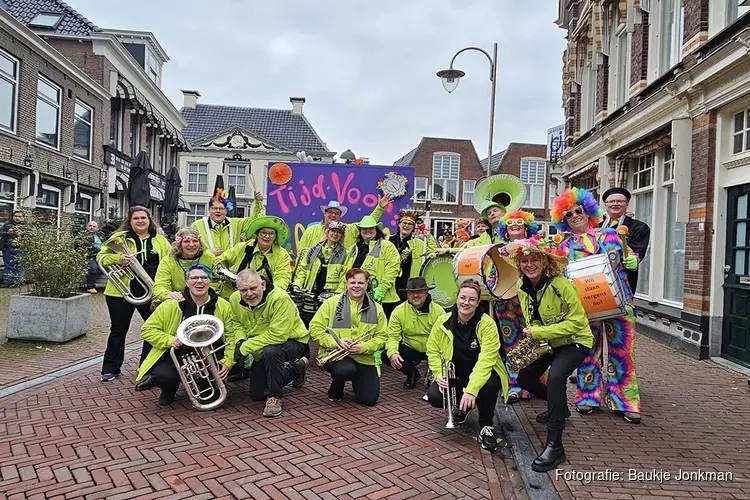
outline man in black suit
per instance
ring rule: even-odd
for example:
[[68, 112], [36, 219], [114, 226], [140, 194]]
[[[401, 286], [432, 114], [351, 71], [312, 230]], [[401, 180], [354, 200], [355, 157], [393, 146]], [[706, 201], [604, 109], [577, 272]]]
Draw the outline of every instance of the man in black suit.
[[[628, 245], [633, 251], [637, 253], [640, 260], [645, 258], [649, 243], [650, 237], [650, 227], [644, 222], [634, 219], [631, 215], [627, 213], [628, 205], [631, 198], [631, 194], [627, 189], [620, 187], [609, 188], [604, 194], [602, 198], [606, 209], [606, 213], [602, 225], [603, 228], [624, 225], [628, 227], [627, 240]], [[632, 292], [635, 293], [638, 279], [638, 269], [632, 271], [627, 270], [628, 281]]]

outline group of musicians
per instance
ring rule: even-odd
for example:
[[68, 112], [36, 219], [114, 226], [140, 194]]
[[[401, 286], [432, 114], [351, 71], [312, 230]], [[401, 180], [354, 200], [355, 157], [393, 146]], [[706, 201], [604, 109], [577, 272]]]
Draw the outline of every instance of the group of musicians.
[[[385, 363], [405, 375], [404, 389], [413, 389], [422, 377], [418, 365], [425, 360], [432, 378], [425, 397], [432, 407], [447, 408], [454, 423], [462, 424], [477, 407], [480, 443], [486, 450], [495, 450], [494, 409], [500, 393], [508, 404], [532, 396], [547, 400], [549, 408], [536, 417], [549, 428], [546, 448], [532, 464], [535, 471], [551, 470], [565, 458], [562, 437], [567, 411], [566, 379], [577, 369], [576, 410], [585, 415], [603, 406], [622, 413], [627, 422], [640, 422], [640, 401], [634, 363], [634, 317], [629, 304], [627, 315], [608, 321], [589, 321], [575, 287], [563, 276], [567, 263], [588, 255], [607, 253], [616, 256], [618, 277], [627, 285], [648, 245], [648, 226], [626, 215], [630, 192], [618, 187], [604, 193], [607, 218], [590, 192], [575, 187], [557, 196], [550, 216], [563, 237], [547, 238], [540, 232], [532, 214], [491, 203], [482, 211], [481, 232], [463, 246], [504, 244], [502, 255], [518, 272], [517, 297], [493, 300], [483, 307], [482, 284], [472, 279], [460, 283], [455, 305], [446, 311], [432, 301], [428, 284], [418, 273], [427, 258], [453, 249], [440, 249], [414, 234], [422, 222], [419, 213], [400, 211], [397, 232], [386, 238], [379, 220], [392, 198], [384, 194], [372, 213], [353, 225], [340, 222], [348, 208], [335, 202], [321, 207], [323, 221], [308, 228], [300, 246], [294, 277], [288, 253], [280, 245], [290, 236], [286, 221], [257, 209], [263, 198], [256, 194], [256, 209], [250, 219], [228, 219], [228, 201], [220, 191], [211, 198], [209, 216], [178, 232], [172, 245], [158, 231], [148, 208], [132, 206], [120, 230], [111, 237], [127, 244], [131, 254], [113, 252], [106, 242], [100, 252], [102, 266], [128, 266], [134, 258], [153, 281], [153, 304], [134, 301], [143, 291], [142, 281], [124, 282], [124, 290], [109, 283], [105, 292], [112, 325], [101, 371], [103, 383], [118, 377], [123, 362], [125, 336], [136, 308], [145, 320], [142, 330], [143, 346], [136, 390], [161, 387], [160, 405], [172, 404], [181, 378], [168, 352], [188, 349], [175, 336], [180, 323], [196, 314], [213, 314], [224, 324], [224, 347], [218, 350], [219, 376], [225, 380], [233, 369], [249, 367], [249, 394], [253, 401], [265, 400], [264, 417], [282, 416], [284, 386], [303, 386], [310, 358], [309, 338], [318, 345], [318, 365], [332, 376], [327, 398], [333, 402], [343, 399], [346, 382], [351, 382], [355, 401], [370, 407], [379, 401], [381, 364]], [[552, 351], [514, 373], [506, 367], [506, 357], [524, 337], [548, 343]], [[322, 297], [311, 318], [303, 322], [295, 296], [298, 292]], [[220, 279], [213, 274], [219, 264], [235, 275], [234, 280]], [[625, 235], [619, 228], [630, 223], [632, 230]]]

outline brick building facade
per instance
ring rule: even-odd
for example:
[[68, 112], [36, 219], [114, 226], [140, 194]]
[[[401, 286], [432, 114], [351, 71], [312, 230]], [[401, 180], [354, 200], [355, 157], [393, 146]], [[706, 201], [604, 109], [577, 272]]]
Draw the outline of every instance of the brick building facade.
[[750, 366], [750, 335], [747, 330], [750, 277], [748, 233], [745, 229], [750, 182], [750, 63], [747, 54], [750, 8], [732, 0], [660, 0], [630, 2], [601, 0], [560, 0], [558, 25], [567, 31], [569, 44], [564, 55], [563, 100], [566, 116], [565, 153], [553, 173], [567, 184], [590, 188], [600, 193], [611, 186], [625, 186], [634, 194], [629, 210], [652, 227], [651, 248], [643, 258], [636, 298], [639, 331], [700, 357], [719, 356]]
[[[430, 230], [438, 238], [446, 227], [455, 230], [455, 220], [463, 218], [475, 219], [479, 216], [474, 206], [474, 189], [477, 181], [486, 176], [487, 160], [480, 160], [471, 140], [424, 137], [416, 148], [394, 162], [394, 166], [413, 166], [415, 170], [415, 193], [414, 206], [420, 210], [425, 210], [425, 202], [430, 196], [432, 200], [429, 216]], [[541, 223], [547, 218], [549, 174], [546, 159], [546, 146], [542, 144], [511, 143], [504, 152], [492, 156], [492, 172], [510, 174], [520, 178], [530, 175], [532, 181], [526, 187], [530, 193], [527, 202], [533, 200], [532, 207], [527, 203], [524, 208], [533, 212]]]
[[47, 43], [0, 8], [0, 94], [2, 114], [0, 121], [0, 220], [6, 221], [13, 210], [25, 207], [42, 211], [58, 221], [60, 213], [77, 213], [83, 222], [101, 214], [101, 194], [106, 178], [103, 174], [104, 149], [109, 121], [109, 95], [105, 88], [88, 76]]

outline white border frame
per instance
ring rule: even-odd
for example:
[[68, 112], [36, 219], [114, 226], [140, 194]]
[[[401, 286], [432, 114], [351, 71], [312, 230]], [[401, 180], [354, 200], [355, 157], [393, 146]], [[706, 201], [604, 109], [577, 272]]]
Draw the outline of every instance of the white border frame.
[[[37, 104], [37, 108], [35, 111], [35, 142], [41, 146], [51, 148], [59, 152], [60, 150], [62, 130], [61, 131], [63, 104], [63, 88], [46, 77], [41, 73], [39, 73], [37, 79], [37, 89], [35, 92], [35, 104]], [[58, 113], [57, 122], [57, 142], [56, 146], [52, 146], [39, 140], [38, 137], [37, 123], [38, 113], [38, 102], [40, 98], [49, 104], [50, 104], [45, 97], [40, 97], [38, 86], [40, 80], [58, 90], [59, 94], [59, 101], [57, 104]]]

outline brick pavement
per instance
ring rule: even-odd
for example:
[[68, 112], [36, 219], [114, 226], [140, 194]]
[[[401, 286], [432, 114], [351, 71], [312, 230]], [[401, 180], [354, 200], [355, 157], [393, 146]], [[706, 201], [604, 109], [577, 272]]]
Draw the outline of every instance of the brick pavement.
[[[6, 341], [6, 335], [8, 316], [8, 306], [12, 295], [25, 292], [27, 287], [11, 289], [0, 289], [0, 389], [71, 365], [84, 359], [103, 355], [109, 331], [109, 318], [104, 297], [101, 293], [94, 295], [92, 299], [91, 329], [86, 335], [64, 344], [32, 342]], [[142, 320], [136, 312], [128, 333], [127, 342], [138, 342]]]
[[402, 390], [403, 377], [385, 368], [380, 404], [372, 408], [355, 405], [349, 396], [343, 403], [328, 403], [325, 394], [330, 377], [312, 366], [308, 382], [301, 390], [287, 389], [284, 417], [273, 420], [262, 418], [262, 403], [250, 403], [243, 384], [231, 384], [228, 401], [220, 411], [200, 413], [192, 410], [184, 397], [167, 409], [157, 405], [158, 392], [134, 393], [131, 386], [138, 352], [128, 353], [123, 377], [111, 383], [101, 384], [93, 367], [3, 399], [0, 420], [0, 490], [9, 500], [23, 498], [192, 498], [402, 498], [527, 498], [510, 480], [512, 464], [506, 466], [504, 449], [493, 455], [481, 450], [473, 435], [473, 427], [446, 431], [444, 412], [432, 409], [420, 399], [422, 392]]
[[[555, 471], [548, 473], [563, 499], [582, 498], [635, 500], [648, 498], [661, 500], [690, 498], [719, 499], [750, 499], [750, 392], [746, 377], [708, 361], [701, 361], [688, 357], [643, 336], [638, 336], [636, 353], [639, 385], [642, 399], [642, 424], [630, 424], [611, 412], [597, 412], [584, 416], [574, 411], [565, 430], [564, 441], [568, 460], [560, 466], [563, 471], [604, 471], [608, 468], [624, 473], [630, 468], [642, 470], [662, 469], [676, 475], [677, 470], [732, 471], [735, 479], [730, 482], [680, 481], [671, 480], [663, 482], [597, 481], [585, 485], [583, 481], [556, 479]], [[541, 451], [546, 434], [546, 427], [534, 421], [535, 414], [547, 408], [541, 400], [533, 400], [513, 405], [537, 451]], [[573, 400], [574, 386], [568, 385], [569, 402]]]

